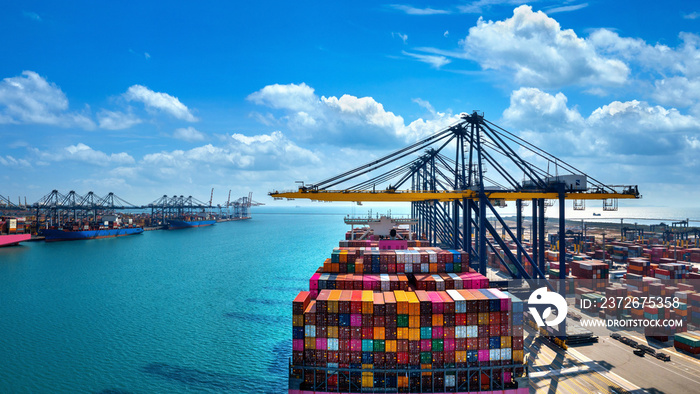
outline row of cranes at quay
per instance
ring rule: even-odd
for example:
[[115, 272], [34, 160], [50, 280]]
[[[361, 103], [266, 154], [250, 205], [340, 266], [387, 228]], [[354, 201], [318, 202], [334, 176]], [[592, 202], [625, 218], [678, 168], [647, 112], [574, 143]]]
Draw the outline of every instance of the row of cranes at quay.
[[77, 223], [100, 222], [106, 217], [120, 216], [123, 222], [146, 227], [159, 227], [164, 225], [168, 219], [175, 219], [185, 217], [195, 217], [222, 221], [250, 219], [250, 207], [265, 205], [252, 199], [252, 192], [231, 202], [231, 189], [226, 201], [220, 204], [213, 204], [213, 188], [210, 201], [204, 202], [191, 196], [177, 195], [169, 196], [165, 195], [148, 204], [142, 205], [133, 204], [111, 192], [101, 197], [91, 191], [83, 195], [71, 190], [66, 195], [54, 189], [34, 203], [28, 204], [25, 197], [24, 204], [19, 198], [16, 204], [8, 197], [0, 195], [0, 216], [13, 216], [26, 218], [26, 230], [35, 233], [40, 229], [58, 226], [68, 223]]
[[[307, 199], [319, 201], [376, 202], [410, 202], [412, 216], [416, 221], [410, 229], [435, 245], [468, 251], [473, 268], [486, 276], [487, 252], [498, 248], [504, 252], [505, 258], [499, 257], [504, 272], [514, 278], [528, 280], [541, 279], [551, 289], [555, 288], [545, 276], [545, 208], [558, 201], [558, 241], [565, 246], [566, 228], [566, 200], [573, 200], [575, 210], [584, 209], [586, 200], [603, 200], [603, 210], [617, 210], [618, 199], [637, 199], [641, 197], [637, 185], [608, 185], [592, 177], [575, 167], [484, 118], [483, 113], [461, 114], [459, 121], [422, 140], [346, 172], [315, 183], [304, 183], [296, 190], [269, 193], [275, 199]], [[495, 209], [509, 201], [516, 202], [516, 226], [512, 229]], [[528, 204], [531, 208], [530, 253], [526, 250], [523, 238], [523, 212]], [[560, 279], [565, 279], [566, 253], [559, 253]], [[502, 236], [486, 216], [492, 216], [502, 228]], [[523, 267], [527, 261], [530, 269]]]

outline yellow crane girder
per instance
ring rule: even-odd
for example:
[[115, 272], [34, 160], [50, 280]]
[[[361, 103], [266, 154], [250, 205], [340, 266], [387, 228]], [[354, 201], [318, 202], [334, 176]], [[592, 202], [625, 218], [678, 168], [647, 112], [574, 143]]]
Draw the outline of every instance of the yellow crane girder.
[[[336, 201], [359, 202], [412, 202], [436, 200], [441, 201], [451, 201], [463, 199], [469, 199], [478, 200], [478, 192], [469, 190], [461, 191], [397, 191], [393, 192], [387, 191], [325, 191], [300, 190], [296, 192], [274, 192], [269, 195], [274, 198], [299, 199], [306, 199], [331, 202]], [[554, 192], [512, 191], [485, 192], [488, 199], [502, 199], [507, 201], [539, 199], [559, 199], [559, 194]], [[638, 198], [636, 194], [612, 193], [567, 192], [565, 198], [569, 199], [584, 200], [633, 199]]]

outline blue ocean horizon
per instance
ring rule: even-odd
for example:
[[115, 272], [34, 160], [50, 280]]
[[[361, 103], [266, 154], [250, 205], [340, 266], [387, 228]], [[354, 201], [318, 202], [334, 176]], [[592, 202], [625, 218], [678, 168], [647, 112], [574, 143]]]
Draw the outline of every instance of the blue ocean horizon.
[[[349, 228], [342, 220], [344, 215], [362, 216], [368, 213], [368, 207], [343, 205], [289, 206], [255, 207], [251, 220], [221, 223], [208, 227], [171, 231], [152, 231], [130, 237], [53, 243], [33, 242], [0, 250], [0, 393], [189, 393], [193, 392], [282, 393], [286, 391], [288, 360], [291, 354], [291, 302], [298, 292], [308, 289], [309, 278], [330, 254]], [[616, 214], [637, 217], [673, 219], [700, 219], [700, 209], [635, 208], [621, 208]], [[407, 207], [372, 207], [373, 216], [391, 210], [394, 215], [408, 214]]]

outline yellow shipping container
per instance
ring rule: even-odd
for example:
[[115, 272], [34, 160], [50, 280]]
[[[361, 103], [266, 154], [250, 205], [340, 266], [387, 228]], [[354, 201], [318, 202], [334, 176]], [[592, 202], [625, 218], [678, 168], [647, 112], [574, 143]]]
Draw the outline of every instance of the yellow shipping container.
[[409, 340], [414, 341], [419, 341], [420, 339], [420, 329], [418, 328], [409, 328]]
[[335, 314], [339, 313], [338, 310], [339, 299], [342, 291], [340, 290], [331, 290], [330, 297], [329, 295], [327, 306], [328, 304], [328, 313], [332, 313]]
[[393, 353], [397, 352], [397, 341], [395, 340], [386, 340], [385, 343], [385, 352], [389, 353]]
[[511, 337], [509, 336], [501, 336], [501, 346], [499, 346], [503, 349], [504, 348], [510, 348], [511, 346]]
[[408, 384], [409, 380], [407, 376], [398, 376], [397, 379], [398, 387], [408, 387]]
[[330, 338], [338, 338], [339, 333], [338, 326], [327, 326], [327, 337]]
[[403, 314], [407, 315], [409, 314], [409, 310], [408, 301], [406, 294], [407, 293], [402, 290], [396, 290], [395, 289], [394, 294], [396, 300], [397, 308], [397, 314], [399, 315]]
[[312, 337], [308, 337], [306, 338], [305, 339], [305, 350], [315, 350], [316, 342], [316, 338]]
[[420, 316], [416, 316], [410, 315], [409, 318], [409, 327], [412, 328], [420, 328]]
[[409, 338], [409, 328], [405, 327], [401, 327], [397, 328], [397, 339], [404, 340], [408, 340]]
[[[432, 364], [421, 364], [421, 369], [432, 369]], [[420, 375], [425, 376], [432, 376], [432, 372], [424, 372]]]
[[415, 293], [413, 292], [405, 292], [406, 295], [408, 303], [409, 312], [408, 314], [412, 316], [419, 316], [420, 314], [420, 303]]
[[385, 338], [385, 328], [383, 327], [374, 327], [374, 334], [373, 339], [376, 340], [384, 340]]
[[488, 325], [489, 321], [489, 313], [487, 312], [483, 313], [478, 313], [478, 325]]
[[455, 354], [456, 362], [459, 363], [463, 363], [467, 362], [467, 352], [465, 351], [456, 351]]
[[373, 295], [373, 291], [369, 290], [363, 290], [362, 293], [362, 314], [372, 314], [374, 313], [373, 309], [374, 299]]
[[374, 386], [373, 372], [362, 372], [362, 387], [365, 387], [370, 388]]
[[523, 362], [524, 352], [523, 350], [514, 350], [512, 351], [513, 361], [517, 363], [521, 363]]
[[304, 316], [302, 315], [293, 315], [293, 326], [296, 327], [303, 327], [304, 325]]

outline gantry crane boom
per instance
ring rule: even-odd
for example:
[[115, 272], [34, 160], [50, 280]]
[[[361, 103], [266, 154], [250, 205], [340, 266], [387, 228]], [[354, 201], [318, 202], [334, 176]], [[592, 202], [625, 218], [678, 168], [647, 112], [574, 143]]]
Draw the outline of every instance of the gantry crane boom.
[[[482, 274], [486, 273], [487, 244], [492, 251], [497, 245], [517, 270], [511, 273], [520, 279], [545, 278], [544, 241], [544, 209], [551, 200], [559, 200], [559, 239], [561, 245], [565, 245], [565, 199], [584, 200], [604, 200], [604, 206], [617, 207], [617, 199], [636, 199], [641, 197], [636, 185], [607, 185], [584, 173], [575, 167], [484, 118], [482, 114], [475, 111], [470, 114], [462, 113], [459, 121], [418, 142], [348, 171], [316, 183], [304, 184], [296, 190], [269, 193], [275, 199], [293, 199], [302, 198], [320, 201], [380, 202], [411, 202], [411, 215], [419, 220], [411, 228], [420, 234], [425, 234], [430, 242], [468, 251]], [[522, 207], [528, 205], [527, 200], [532, 201], [532, 252], [528, 253], [522, 243]], [[514, 234], [495, 209], [503, 201], [516, 201], [517, 228]], [[512, 254], [506, 243], [486, 219], [487, 212], [497, 218], [515, 246], [515, 250]], [[566, 269], [565, 253], [559, 253], [560, 279], [565, 278]], [[530, 263], [531, 269], [524, 269], [523, 261]]]

